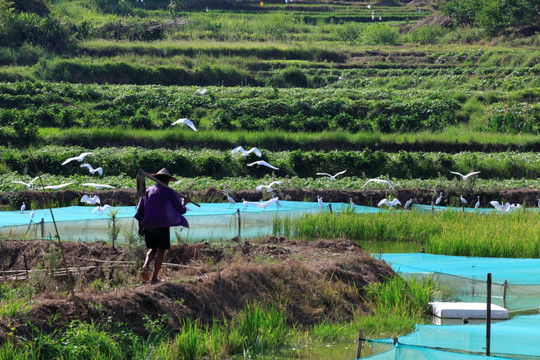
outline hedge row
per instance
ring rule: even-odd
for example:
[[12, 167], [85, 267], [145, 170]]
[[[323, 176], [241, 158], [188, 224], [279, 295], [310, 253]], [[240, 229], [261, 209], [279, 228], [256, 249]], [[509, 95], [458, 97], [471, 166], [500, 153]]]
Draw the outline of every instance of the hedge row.
[[[279, 168], [275, 171], [263, 166], [246, 167], [246, 164], [259, 160], [254, 154], [246, 157], [237, 154], [231, 156], [230, 151], [208, 150], [190, 150], [146, 149], [137, 147], [105, 148], [90, 150], [77, 147], [66, 147], [48, 146], [34, 151], [35, 160], [40, 171], [56, 175], [87, 174], [88, 170], [80, 168], [80, 163], [74, 161], [62, 167], [61, 163], [67, 158], [76, 156], [85, 151], [94, 152], [84, 160], [94, 167], [101, 166], [106, 174], [111, 176], [124, 174], [132, 177], [137, 174], [138, 169], [150, 170], [165, 167], [170, 171], [185, 177], [209, 176], [214, 178], [250, 176], [260, 177], [273, 171], [279, 176], [315, 177], [317, 172], [335, 173], [347, 169], [347, 176], [374, 177], [384, 175], [394, 178], [412, 179], [420, 178], [455, 177], [449, 171], [457, 171], [465, 174], [472, 170], [481, 171], [479, 177], [486, 179], [505, 179], [536, 178], [540, 177], [540, 154], [507, 152], [503, 153], [460, 153], [456, 154], [412, 152], [401, 151], [393, 154], [367, 149], [363, 151], [337, 151], [326, 152], [308, 151], [272, 152], [264, 151], [262, 159]], [[21, 173], [32, 172], [34, 168], [28, 152], [5, 148], [0, 148], [0, 163], [12, 171], [17, 171]]]

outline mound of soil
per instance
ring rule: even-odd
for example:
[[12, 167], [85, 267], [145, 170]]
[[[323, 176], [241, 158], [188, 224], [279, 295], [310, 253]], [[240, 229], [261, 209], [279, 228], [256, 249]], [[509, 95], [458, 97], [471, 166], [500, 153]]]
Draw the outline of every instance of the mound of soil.
[[[139, 334], [145, 335], [145, 317], [155, 318], [167, 313], [172, 329], [179, 329], [179, 319], [198, 318], [204, 323], [209, 323], [215, 318], [230, 319], [244, 308], [248, 301], [281, 307], [291, 324], [309, 325], [324, 320], [349, 320], [357, 311], [367, 311], [362, 289], [366, 284], [384, 281], [395, 273], [388, 265], [375, 259], [348, 240], [304, 242], [288, 240], [284, 238], [269, 237], [256, 243], [247, 241], [213, 244], [203, 243], [173, 245], [167, 255], [161, 274], [167, 281], [156, 285], [142, 283], [137, 276], [146, 251], [144, 247], [114, 247], [100, 243], [63, 242], [66, 260], [72, 272], [80, 318], [87, 321], [102, 322], [109, 318], [125, 324]], [[53, 242], [44, 240], [0, 241], [0, 281], [18, 281], [20, 286], [40, 292], [32, 298], [31, 309], [12, 318], [0, 318], [0, 343], [13, 331], [18, 335], [30, 334], [29, 323], [47, 334], [77, 318], [77, 309], [67, 289], [66, 277], [62, 267], [60, 248]]]

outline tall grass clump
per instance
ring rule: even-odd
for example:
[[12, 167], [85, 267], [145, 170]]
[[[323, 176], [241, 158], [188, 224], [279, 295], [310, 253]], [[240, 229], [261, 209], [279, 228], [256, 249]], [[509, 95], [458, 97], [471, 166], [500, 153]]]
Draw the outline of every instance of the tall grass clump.
[[280, 235], [291, 234], [303, 239], [332, 238], [345, 237], [352, 240], [363, 241], [394, 241], [420, 243], [425, 245], [426, 251], [436, 254], [495, 257], [521, 257], [536, 258], [540, 257], [540, 216], [538, 212], [521, 210], [513, 213], [494, 213], [475, 214], [453, 211], [447, 211], [435, 214], [412, 211], [408, 212], [399, 212], [395, 211], [370, 214], [331, 213], [307, 214], [295, 219], [274, 219], [274, 233]]
[[283, 347], [287, 340], [288, 326], [287, 328], [286, 317], [282, 311], [270, 305], [261, 305], [256, 303], [248, 302], [239, 316], [233, 320], [231, 333], [229, 337], [231, 353], [235, 354], [239, 353], [243, 353], [250, 356], [255, 356], [263, 353], [277, 350]]

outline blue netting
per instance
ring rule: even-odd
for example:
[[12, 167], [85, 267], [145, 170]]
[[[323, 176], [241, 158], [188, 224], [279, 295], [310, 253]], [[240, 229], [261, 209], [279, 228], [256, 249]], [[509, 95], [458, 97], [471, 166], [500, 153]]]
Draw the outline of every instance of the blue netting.
[[[395, 346], [389, 350], [378, 354], [361, 358], [363, 359], [386, 360], [462, 360], [486, 360], [490, 359], [493, 360], [493, 357], [487, 357], [489, 356], [470, 354], [430, 349], [423, 347], [411, 346], [399, 344], [400, 345]], [[507, 359], [509, 358], [497, 357], [497, 359]]]
[[394, 270], [404, 276], [419, 277], [434, 274], [439, 284], [450, 290], [453, 296], [462, 301], [473, 302], [486, 302], [487, 290], [486, 282], [488, 273], [492, 273], [492, 302], [509, 310], [537, 309], [540, 305], [540, 259], [491, 258], [437, 255], [418, 253], [405, 253], [401, 254], [381, 254], [380, 258], [390, 264]]
[[[403, 345], [409, 345], [430, 348], [445, 349], [475, 353], [486, 353], [486, 324], [468, 325], [417, 325], [413, 333], [400, 337], [398, 349]], [[491, 327], [491, 340], [490, 344], [491, 354], [506, 356], [540, 356], [540, 314], [534, 315], [517, 316], [510, 320], [501, 322], [493, 323]], [[372, 340], [373, 341], [393, 344], [393, 339]]]
[[502, 284], [506, 280], [510, 284], [518, 284], [527, 285], [540, 284], [540, 259], [493, 258], [437, 255], [420, 253], [409, 253], [405, 254], [382, 254], [381, 259], [389, 263], [396, 272], [407, 273], [424, 273], [429, 272], [446, 274], [478, 280], [485, 280], [487, 273], [491, 273], [493, 282]]

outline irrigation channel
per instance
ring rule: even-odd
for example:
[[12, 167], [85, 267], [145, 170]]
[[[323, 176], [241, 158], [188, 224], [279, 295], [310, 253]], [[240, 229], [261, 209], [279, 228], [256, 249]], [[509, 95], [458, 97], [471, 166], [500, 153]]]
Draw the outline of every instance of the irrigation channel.
[[[442, 284], [451, 289], [459, 301], [486, 302], [484, 278], [486, 272], [494, 273], [493, 302], [509, 309], [511, 318], [519, 314], [537, 314], [540, 301], [540, 259], [506, 259], [476, 258], [423, 254], [418, 244], [389, 242], [361, 243], [362, 247], [377, 257], [389, 263], [402, 276], [423, 276], [434, 273]], [[274, 217], [297, 217], [307, 213], [340, 212], [366, 214], [390, 211], [405, 211], [361, 206], [352, 207], [345, 203], [326, 203], [322, 206], [315, 202], [280, 201], [265, 208], [253, 205], [214, 203], [204, 203], [199, 207], [189, 205], [189, 211], [185, 214], [191, 228], [179, 228], [172, 232], [170, 240], [187, 242], [228, 240], [236, 236], [240, 239], [262, 237], [273, 233]], [[96, 207], [79, 206], [61, 208], [18, 211], [4, 211], [0, 217], [0, 234], [29, 238], [51, 238], [55, 235], [52, 213], [62, 240], [83, 241], [110, 241], [113, 218], [118, 231], [117, 245], [132, 240], [137, 236], [134, 215], [136, 210], [134, 206], [115, 207], [99, 212]], [[327, 344], [315, 349], [296, 349], [299, 359], [354, 359], [357, 351], [355, 343], [347, 344]], [[410, 211], [426, 212], [461, 211], [481, 213], [494, 213], [493, 209], [467, 209], [414, 205]], [[362, 350], [362, 357], [373, 355], [377, 358], [393, 346], [387, 341], [368, 343]], [[456, 322], [443, 320], [441, 329]], [[412, 351], [414, 357], [418, 356], [414, 350], [402, 348], [403, 352]], [[435, 317], [433, 323], [441, 325], [441, 320]], [[470, 323], [479, 324], [486, 321], [478, 320]]]

